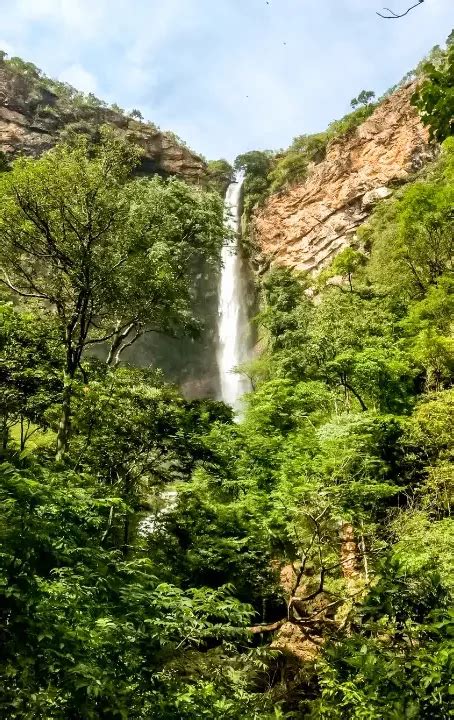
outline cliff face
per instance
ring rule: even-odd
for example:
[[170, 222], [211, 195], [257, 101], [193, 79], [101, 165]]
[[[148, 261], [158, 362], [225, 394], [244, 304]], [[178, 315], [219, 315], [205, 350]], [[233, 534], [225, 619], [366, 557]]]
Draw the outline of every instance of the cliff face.
[[198, 183], [203, 182], [206, 177], [207, 169], [205, 161], [182, 144], [170, 133], [162, 132], [152, 125], [134, 120], [117, 111], [107, 107], [80, 103], [65, 99], [25, 75], [14, 72], [5, 64], [0, 66], [0, 150], [10, 158], [20, 154], [31, 156], [38, 156], [53, 146], [68, 127], [78, 125], [80, 129], [93, 128], [106, 122], [118, 128], [137, 142], [145, 150], [141, 169], [146, 173], [158, 173], [164, 175], [178, 175], [191, 182]]
[[375, 202], [392, 194], [393, 187], [403, 182], [434, 155], [428, 141], [428, 134], [409, 102], [415, 86], [407, 86], [400, 89], [382, 103], [368, 119], [352, 133], [331, 143], [328, 147], [325, 160], [315, 166], [305, 181], [288, 190], [271, 196], [263, 207], [255, 213], [252, 223], [252, 230], [255, 241], [265, 260], [303, 270], [316, 271], [326, 266], [337, 252], [350, 243], [359, 225], [366, 220]]

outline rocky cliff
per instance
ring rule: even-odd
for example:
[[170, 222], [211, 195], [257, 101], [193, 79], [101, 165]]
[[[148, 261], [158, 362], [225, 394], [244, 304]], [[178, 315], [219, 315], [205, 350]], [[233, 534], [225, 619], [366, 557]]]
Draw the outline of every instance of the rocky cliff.
[[287, 190], [272, 195], [252, 219], [252, 234], [263, 261], [286, 265], [302, 270], [316, 271], [322, 269], [339, 250], [351, 243], [357, 228], [367, 218], [375, 202], [392, 194], [394, 188], [404, 182], [428, 160], [433, 157], [433, 149], [429, 144], [428, 135], [410, 101], [415, 86], [407, 85], [382, 102], [368, 119], [354, 131], [334, 141], [328, 146], [325, 159], [313, 167], [305, 181]]
[[69, 128], [92, 131], [101, 124], [106, 123], [113, 125], [135, 140], [144, 150], [142, 169], [145, 173], [158, 173], [164, 175], [178, 175], [191, 182], [200, 183], [206, 178], [207, 166], [203, 159], [191, 151], [171, 133], [162, 132], [153, 125], [137, 121], [97, 100], [94, 96], [85, 97], [65, 85], [51, 81], [31, 71], [17, 72], [4, 62], [0, 66], [0, 150], [9, 158], [22, 154], [35, 157], [52, 147]]

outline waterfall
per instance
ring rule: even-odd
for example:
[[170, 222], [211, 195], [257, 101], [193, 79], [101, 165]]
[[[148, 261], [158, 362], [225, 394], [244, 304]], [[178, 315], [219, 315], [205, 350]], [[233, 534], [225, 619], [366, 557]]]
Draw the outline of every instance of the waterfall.
[[222, 271], [219, 290], [218, 349], [218, 362], [220, 377], [221, 400], [233, 407], [236, 413], [241, 412], [241, 397], [251, 389], [250, 381], [246, 376], [234, 372], [235, 369], [250, 357], [250, 331], [248, 313], [246, 272], [245, 263], [241, 255], [239, 245], [241, 187], [243, 180], [231, 183], [227, 191], [225, 203], [228, 225], [234, 233], [234, 242], [222, 248]]
[[137, 536], [139, 537], [146, 538], [154, 534], [158, 528], [160, 520], [166, 517], [164, 516], [176, 509], [178, 502], [178, 493], [174, 490], [160, 492], [158, 496], [159, 506], [151, 512], [149, 511], [142, 513], [138, 519], [137, 528]]

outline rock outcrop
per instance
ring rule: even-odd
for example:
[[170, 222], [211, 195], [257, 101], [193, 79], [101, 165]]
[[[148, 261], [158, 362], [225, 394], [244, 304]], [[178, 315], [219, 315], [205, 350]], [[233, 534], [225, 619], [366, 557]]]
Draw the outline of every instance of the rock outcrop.
[[313, 167], [307, 179], [288, 190], [272, 195], [263, 208], [257, 211], [252, 221], [252, 234], [258, 249], [267, 263], [280, 264], [303, 270], [316, 272], [326, 266], [336, 253], [351, 242], [358, 226], [366, 220], [376, 202], [391, 195], [395, 187], [405, 181], [433, 157], [434, 150], [429, 143], [427, 130], [423, 127], [410, 101], [415, 86], [407, 85], [382, 102], [368, 119], [353, 132], [332, 142], [328, 147], [325, 159]]
[[148, 174], [177, 175], [193, 183], [203, 183], [207, 175], [207, 167], [204, 160], [190, 150], [171, 133], [163, 132], [151, 124], [139, 122], [114, 109], [100, 105], [65, 100], [34, 78], [12, 71], [6, 64], [0, 65], [0, 149], [7, 157], [12, 158], [20, 154], [37, 157], [55, 144], [68, 127], [93, 128], [105, 123], [115, 126], [139, 144], [143, 149], [142, 171]]

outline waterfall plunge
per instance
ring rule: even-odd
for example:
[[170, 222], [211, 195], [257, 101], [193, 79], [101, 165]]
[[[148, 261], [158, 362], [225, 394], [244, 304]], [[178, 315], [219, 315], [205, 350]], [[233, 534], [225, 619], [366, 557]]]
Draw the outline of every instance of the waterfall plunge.
[[[242, 180], [229, 185], [225, 202], [228, 224], [234, 233], [234, 242], [222, 248], [222, 271], [219, 290], [218, 345], [217, 357], [220, 377], [220, 398], [234, 409], [237, 419], [241, 414], [242, 396], [251, 390], [250, 380], [243, 375], [234, 372], [235, 368], [250, 357], [252, 344], [248, 314], [248, 290], [246, 266], [239, 249], [240, 204]], [[177, 505], [178, 493], [172, 490], [162, 492], [159, 497], [162, 505], [153, 511], [143, 514], [137, 525], [137, 536], [146, 539], [156, 533], [160, 523]]]
[[234, 372], [234, 369], [247, 360], [250, 355], [250, 332], [247, 303], [247, 288], [245, 266], [239, 250], [240, 203], [242, 179], [231, 184], [227, 191], [225, 202], [229, 226], [233, 231], [235, 236], [234, 243], [223, 247], [222, 254], [222, 271], [219, 292], [219, 311], [218, 332], [219, 336], [218, 361], [220, 376], [221, 399], [227, 404], [233, 407], [236, 413], [241, 413], [242, 396], [251, 390], [250, 380], [245, 376]]

